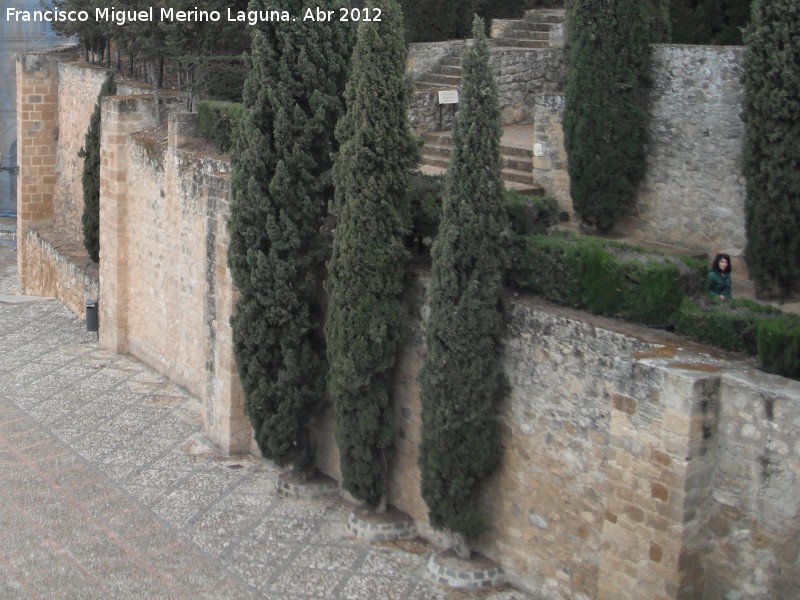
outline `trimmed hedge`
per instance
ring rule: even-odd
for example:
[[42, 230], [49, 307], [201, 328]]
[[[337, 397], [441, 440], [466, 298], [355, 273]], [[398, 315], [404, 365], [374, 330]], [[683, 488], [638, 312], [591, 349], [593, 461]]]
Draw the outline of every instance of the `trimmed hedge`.
[[773, 306], [742, 299], [723, 302], [712, 298], [702, 297], [698, 299], [685, 299], [678, 313], [676, 332], [696, 341], [731, 351], [742, 352], [752, 356], [757, 356], [762, 369], [767, 372], [795, 379], [800, 379], [800, 317], [784, 313]]
[[229, 152], [232, 146], [234, 133], [244, 114], [244, 106], [239, 103], [216, 101], [199, 101], [197, 105], [197, 119], [196, 126], [198, 135], [207, 139], [221, 152]]
[[707, 268], [706, 262], [690, 258], [670, 258], [638, 248], [596, 238], [567, 235], [516, 235], [513, 244], [513, 261], [508, 273], [508, 283], [519, 290], [536, 294], [555, 303], [585, 310], [597, 314], [655, 326], [674, 327], [676, 333], [695, 341], [727, 350], [757, 356], [764, 371], [800, 380], [800, 316], [786, 314], [772, 306], [744, 299], [721, 301], [705, 295]]
[[534, 293], [559, 304], [587, 310], [593, 313], [651, 325], [664, 325], [673, 320], [685, 296], [703, 285], [706, 267], [699, 261], [691, 259], [671, 259], [635, 248], [609, 243], [599, 239], [560, 235], [529, 235], [517, 237], [514, 244], [512, 266], [509, 272], [509, 283], [520, 290]]
[[695, 299], [686, 298], [683, 302], [678, 313], [675, 332], [699, 342], [711, 345], [726, 350], [746, 353], [750, 355], [757, 355], [757, 329], [760, 321], [781, 315], [780, 311], [774, 307], [743, 299], [727, 301], [721, 301], [712, 298], [702, 297]]
[[794, 315], [787, 315], [783, 318], [765, 320], [759, 323], [757, 333], [757, 346], [759, 362], [761, 366], [765, 371], [794, 379], [800, 380], [800, 318]]

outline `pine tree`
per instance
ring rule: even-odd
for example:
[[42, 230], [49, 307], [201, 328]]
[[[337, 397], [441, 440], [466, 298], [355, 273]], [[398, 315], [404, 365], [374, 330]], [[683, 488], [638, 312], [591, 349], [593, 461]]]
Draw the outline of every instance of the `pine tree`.
[[101, 87], [85, 138], [84, 144], [78, 154], [84, 159], [81, 181], [83, 190], [83, 210], [82, 217], [83, 243], [91, 259], [95, 262], [99, 262], [100, 242], [99, 234], [100, 184], [100, 144], [101, 122], [101, 106], [102, 98], [116, 94], [116, 85], [112, 74], [105, 81]]
[[565, 99], [564, 130], [573, 207], [584, 223], [604, 231], [609, 230], [620, 217], [628, 213], [635, 204], [639, 185], [645, 173], [645, 152], [648, 113], [646, 105], [650, 50], [649, 41], [654, 25], [650, 3], [632, 2], [628, 0], [574, 0], [567, 14], [569, 35]]
[[500, 145], [501, 126], [497, 87], [489, 61], [489, 52], [481, 19], [475, 18], [473, 30], [475, 41], [463, 59], [463, 78], [461, 97], [453, 134], [453, 146], [439, 231], [432, 249], [433, 266], [429, 293], [430, 315], [426, 331], [427, 352], [420, 378], [422, 389], [422, 438], [419, 461], [422, 478], [422, 496], [428, 504], [431, 524], [470, 540], [485, 528], [479, 497], [481, 484], [499, 463], [501, 451], [496, 415], [504, 388], [499, 358], [502, 317], [500, 306], [505, 234], [507, 223], [501, 174]]
[[751, 23], [746, 33], [747, 48], [745, 53], [743, 81], [745, 96], [743, 117], [745, 122], [744, 165], [747, 193], [745, 207], [747, 241], [746, 260], [758, 294], [764, 297], [787, 296], [800, 287], [800, 163], [800, 41], [800, 4], [794, 0], [754, 0]]
[[410, 219], [406, 194], [411, 169], [416, 159], [416, 146], [408, 128], [407, 114], [409, 86], [405, 76], [406, 51], [403, 38], [402, 14], [396, 0], [387, 0], [374, 4], [382, 8], [382, 21], [360, 24], [346, 96], [348, 111], [336, 130], [341, 149], [334, 167], [336, 228], [327, 286], [329, 301], [326, 329], [329, 369], [329, 389], [336, 408], [337, 434], [344, 488], [372, 507], [381, 508], [385, 501], [387, 478], [385, 452], [393, 441], [394, 431], [390, 411], [392, 371], [401, 334], [403, 281], [406, 255], [402, 240]]
[[[309, 472], [314, 461], [308, 422], [325, 400], [325, 356], [319, 281], [324, 265], [324, 251], [319, 229], [333, 195], [331, 154], [336, 150], [334, 127], [343, 110], [343, 95], [353, 32], [341, 23], [297, 22], [290, 23], [264, 24], [252, 28], [253, 43], [250, 70], [244, 92], [245, 115], [233, 155], [229, 264], [240, 295], [232, 322], [234, 349], [245, 397], [245, 407], [262, 454], [280, 464], [292, 464], [298, 471]], [[251, 9], [279, 8], [301, 15], [301, 0], [285, 0], [278, 6], [252, 2]], [[332, 0], [318, 3], [321, 8], [338, 11], [339, 2]]]

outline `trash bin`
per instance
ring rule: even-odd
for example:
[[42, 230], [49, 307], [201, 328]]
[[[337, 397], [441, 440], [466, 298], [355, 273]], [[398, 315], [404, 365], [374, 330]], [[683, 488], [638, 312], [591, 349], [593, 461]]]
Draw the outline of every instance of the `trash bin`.
[[86, 330], [90, 332], [99, 332], [99, 327], [98, 310], [99, 300], [88, 300], [86, 303]]

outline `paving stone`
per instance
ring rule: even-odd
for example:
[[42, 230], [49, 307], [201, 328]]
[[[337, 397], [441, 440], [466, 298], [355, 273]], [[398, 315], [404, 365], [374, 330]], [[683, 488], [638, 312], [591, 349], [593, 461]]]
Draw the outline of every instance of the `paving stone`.
[[[45, 598], [127, 598], [167, 599], [371, 600], [375, 598], [456, 598], [427, 580], [424, 564], [432, 550], [420, 542], [417, 548], [375, 546], [353, 539], [345, 526], [353, 507], [337, 497], [310, 502], [280, 498], [275, 490], [281, 470], [271, 463], [250, 456], [226, 457], [215, 449], [203, 432], [200, 401], [132, 357], [116, 355], [98, 346], [95, 335], [59, 303], [48, 299], [6, 304], [0, 291], [0, 584], [2, 600]], [[523, 593], [475, 592], [470, 599], [527, 599]], [[17, 257], [0, 247], [0, 270]]]

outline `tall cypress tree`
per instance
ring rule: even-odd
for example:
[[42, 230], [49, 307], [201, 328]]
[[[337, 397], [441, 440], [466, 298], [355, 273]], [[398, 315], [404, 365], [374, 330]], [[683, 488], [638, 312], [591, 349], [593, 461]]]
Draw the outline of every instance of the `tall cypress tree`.
[[409, 210], [406, 197], [410, 171], [416, 160], [416, 146], [408, 128], [407, 111], [410, 88], [405, 76], [406, 51], [403, 38], [402, 14], [396, 0], [384, 0], [375, 4], [383, 9], [382, 21], [360, 24], [353, 59], [352, 74], [347, 87], [347, 114], [336, 129], [341, 148], [334, 167], [336, 228], [327, 286], [329, 301], [326, 331], [329, 367], [329, 387], [336, 409], [338, 442], [344, 488], [369, 505], [380, 508], [385, 502], [387, 479], [385, 452], [393, 440], [394, 432], [390, 411], [392, 370], [401, 333], [404, 264], [406, 255], [402, 239], [409, 226]]
[[[480, 533], [485, 526], [479, 499], [480, 485], [499, 463], [501, 451], [496, 415], [504, 387], [499, 359], [502, 318], [500, 306], [504, 255], [503, 240], [507, 226], [500, 161], [501, 125], [497, 87], [489, 61], [489, 51], [481, 19], [476, 18], [472, 29], [475, 40], [463, 59], [462, 93], [453, 133], [453, 146], [439, 231], [432, 248], [433, 266], [429, 293], [430, 315], [426, 330], [427, 354], [420, 377], [422, 388], [422, 439], [419, 462], [422, 476], [422, 494], [428, 505], [431, 524], [469, 539]], [[461, 553], [467, 551], [463, 544], [456, 544]]]
[[[256, 439], [264, 456], [308, 473], [312, 466], [313, 454], [309, 433], [309, 420], [325, 399], [325, 356], [318, 282], [325, 262], [319, 231], [333, 193], [330, 172], [332, 168], [331, 154], [336, 150], [334, 127], [343, 110], [343, 94], [353, 32], [340, 23], [297, 22], [266, 24], [252, 28], [253, 43], [250, 70], [243, 97], [246, 112], [233, 155], [229, 261], [233, 279], [240, 292], [232, 322], [234, 349], [245, 396], [245, 409], [254, 428]], [[277, 6], [254, 0], [251, 9], [279, 8], [301, 15], [301, 0], [284, 0]], [[323, 9], [338, 10], [338, 0], [325, 0], [318, 5]]]
[[794, 0], [754, 0], [751, 23], [747, 30], [743, 80], [745, 95], [743, 118], [745, 122], [744, 169], [747, 185], [745, 209], [747, 241], [746, 260], [758, 294], [764, 297], [787, 296], [800, 287], [800, 45], [800, 4]]
[[84, 144], [78, 155], [84, 159], [81, 181], [83, 190], [83, 210], [82, 217], [83, 243], [91, 259], [95, 262], [99, 262], [100, 241], [99, 232], [100, 184], [100, 144], [101, 122], [101, 106], [102, 98], [116, 94], [116, 86], [113, 75], [109, 75], [101, 87], [85, 138]]
[[626, 0], [574, 0], [567, 14], [569, 36], [565, 98], [564, 131], [573, 206], [583, 222], [602, 231], [610, 229], [619, 218], [629, 212], [635, 204], [639, 185], [645, 173], [645, 150], [648, 114], [646, 104], [650, 59], [649, 40], [655, 29], [660, 34], [662, 19], [653, 19], [653, 7], [660, 3], [643, 3]]

